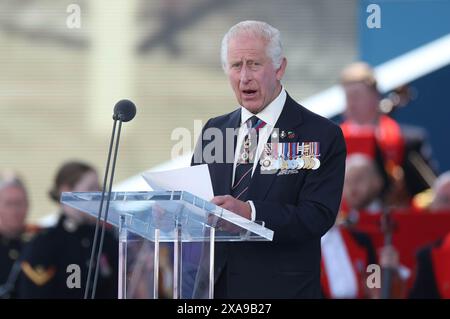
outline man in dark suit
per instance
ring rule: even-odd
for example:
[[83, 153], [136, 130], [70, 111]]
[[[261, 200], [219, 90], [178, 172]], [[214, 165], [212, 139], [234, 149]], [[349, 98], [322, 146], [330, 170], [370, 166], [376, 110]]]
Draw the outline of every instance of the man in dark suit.
[[[298, 104], [287, 94], [280, 82], [285, 72], [287, 61], [283, 55], [279, 31], [266, 23], [255, 21], [244, 21], [232, 27], [222, 40], [222, 63], [240, 107], [231, 113], [211, 119], [205, 125], [193, 158], [192, 164], [208, 164], [215, 196], [211, 202], [253, 221], [263, 221], [266, 227], [274, 231], [273, 242], [254, 242], [218, 243], [216, 247], [215, 270], [215, 298], [320, 298], [320, 239], [334, 223], [341, 199], [344, 175], [346, 150], [342, 133], [339, 127], [328, 120], [315, 114]], [[230, 136], [229, 129], [238, 133]], [[224, 142], [216, 143], [221, 136]]]

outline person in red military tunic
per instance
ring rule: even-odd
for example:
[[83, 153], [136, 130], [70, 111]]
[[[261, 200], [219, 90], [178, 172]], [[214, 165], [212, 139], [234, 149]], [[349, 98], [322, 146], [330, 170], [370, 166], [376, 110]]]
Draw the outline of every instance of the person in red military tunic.
[[[436, 299], [441, 298], [450, 299], [450, 231], [446, 236], [435, 242], [420, 249], [417, 254], [417, 268], [415, 281], [410, 293], [409, 297], [415, 299], [419, 298]], [[436, 181], [433, 187], [434, 196], [431, 204], [429, 208], [431, 212], [450, 212], [450, 171], [442, 174]]]
[[450, 232], [445, 237], [435, 242], [420, 249], [417, 254], [417, 272], [413, 287], [409, 294], [409, 298], [414, 299], [450, 299]]
[[370, 297], [370, 292], [365, 283], [367, 274], [366, 269], [369, 264], [375, 264], [377, 261], [374, 247], [368, 235], [353, 230], [344, 223], [337, 224], [324, 235], [321, 242], [322, 249], [321, 274], [321, 286], [324, 297], [329, 298], [365, 298]]
[[341, 125], [348, 149], [348, 154], [355, 152], [362, 152], [374, 158], [379, 151], [386, 170], [392, 180], [389, 202], [396, 207], [408, 207], [412, 196], [430, 187], [435, 177], [436, 168], [434, 167], [430, 149], [423, 128], [401, 125], [389, 116], [384, 114], [380, 111], [381, 95], [377, 88], [377, 84], [373, 70], [368, 64], [361, 62], [356, 62], [343, 69], [341, 76], [341, 82], [346, 98], [346, 106], [344, 114], [345, 120]]
[[373, 132], [381, 149], [384, 160], [392, 165], [401, 165], [404, 159], [404, 155], [405, 143], [400, 126], [397, 122], [388, 116], [383, 114], [379, 111], [380, 95], [376, 85], [376, 80], [373, 71], [367, 64], [359, 62], [350, 65], [342, 71], [341, 80], [346, 96], [346, 101], [345, 120], [341, 125], [345, 136], [349, 136]]
[[347, 157], [342, 204], [335, 226], [322, 237], [321, 244], [322, 249], [321, 274], [321, 283], [323, 295], [327, 298], [363, 298], [368, 297], [368, 292], [365, 286], [366, 278], [366, 269], [369, 264], [377, 263], [376, 252], [369, 236], [352, 228], [352, 224], [357, 220], [360, 210], [365, 209], [378, 211], [381, 206], [377, 203], [383, 187], [383, 183], [371, 158], [363, 154], [354, 154]]
[[387, 267], [394, 269], [395, 282], [401, 281], [398, 275], [399, 260], [397, 251], [391, 244], [380, 249], [378, 260], [376, 251], [371, 239], [366, 233], [356, 230], [354, 226], [357, 222], [360, 214], [380, 214], [383, 208], [382, 198], [387, 182], [380, 173], [380, 169], [370, 157], [364, 154], [353, 154], [347, 157], [342, 204], [335, 226], [322, 237], [321, 244], [322, 249], [321, 276], [322, 294], [327, 298], [381, 298], [381, 289], [370, 288], [366, 283], [368, 275], [372, 273], [367, 271], [369, 264], [379, 264], [383, 270]]

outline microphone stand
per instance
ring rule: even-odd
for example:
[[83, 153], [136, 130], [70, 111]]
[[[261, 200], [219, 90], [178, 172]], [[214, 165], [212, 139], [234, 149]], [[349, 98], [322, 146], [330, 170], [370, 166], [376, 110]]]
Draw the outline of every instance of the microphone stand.
[[[98, 278], [100, 259], [103, 247], [105, 230], [105, 226], [108, 216], [111, 193], [119, 144], [122, 121], [118, 115], [114, 113], [113, 120], [114, 120], [111, 138], [109, 148], [107, 162], [104, 179], [99, 210], [96, 222], [95, 230], [91, 253], [85, 291], [84, 295], [84, 299], [88, 299], [88, 296], [91, 282], [93, 263], [94, 265], [94, 257], [96, 252], [100, 222], [102, 218], [103, 205], [105, 197], [105, 191], [108, 187], [108, 194], [102, 226], [100, 239], [100, 243], [98, 249], [95, 271], [94, 276], [94, 280], [92, 288], [91, 299], [95, 298], [96, 289]], [[107, 183], [114, 140], [115, 140], [115, 147], [110, 179], [109, 185], [107, 188]], [[117, 136], [115, 139], [117, 122], [119, 122]]]

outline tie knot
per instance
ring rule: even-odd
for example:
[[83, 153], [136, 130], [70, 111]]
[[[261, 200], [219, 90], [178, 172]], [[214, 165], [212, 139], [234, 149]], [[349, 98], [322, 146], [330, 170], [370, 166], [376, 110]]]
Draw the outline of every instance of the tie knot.
[[266, 125], [267, 124], [256, 116], [253, 116], [247, 120], [247, 126], [250, 128], [256, 129], [257, 131]]
[[257, 116], [252, 116], [248, 121], [251, 128], [253, 128], [256, 124], [258, 121], [259, 120]]

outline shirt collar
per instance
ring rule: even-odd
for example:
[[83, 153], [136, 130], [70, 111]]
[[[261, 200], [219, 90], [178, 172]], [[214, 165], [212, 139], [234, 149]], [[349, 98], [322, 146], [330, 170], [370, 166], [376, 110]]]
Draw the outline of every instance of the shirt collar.
[[[287, 94], [283, 87], [282, 87], [279, 95], [266, 107], [260, 112], [256, 114], [257, 117], [263, 121], [268, 125], [274, 127], [281, 113], [286, 100]], [[241, 125], [247, 121], [250, 118], [255, 115], [245, 108], [241, 106]]]

